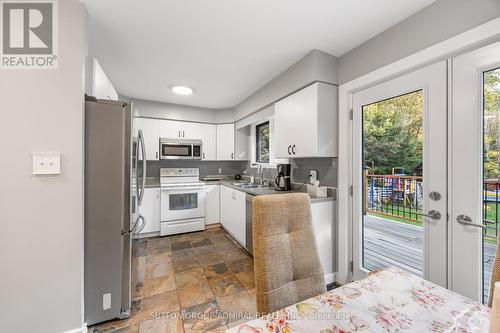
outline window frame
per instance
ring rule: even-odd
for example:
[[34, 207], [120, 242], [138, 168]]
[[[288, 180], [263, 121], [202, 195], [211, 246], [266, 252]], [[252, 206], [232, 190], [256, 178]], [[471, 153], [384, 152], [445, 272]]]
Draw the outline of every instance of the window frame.
[[[256, 125], [255, 128], [255, 142], [254, 140], [255, 148], [255, 155], [253, 156], [255, 159], [255, 163], [264, 165], [269, 164], [271, 164], [271, 127], [269, 119]], [[266, 128], [267, 126], [268, 130], [268, 161], [262, 161], [261, 158], [261, 151], [259, 146], [261, 135], [260, 129], [262, 128]]]
[[[277, 164], [282, 163], [289, 163], [289, 159], [278, 159], [275, 157], [274, 142], [274, 117], [270, 117], [268, 118], [259, 120], [251, 125], [250, 130], [250, 168], [256, 168], [260, 167], [273, 169], [277, 167]], [[260, 163], [256, 161], [257, 149], [256, 145], [257, 141], [256, 136], [256, 130], [257, 126], [267, 122], [269, 122], [269, 163]]]

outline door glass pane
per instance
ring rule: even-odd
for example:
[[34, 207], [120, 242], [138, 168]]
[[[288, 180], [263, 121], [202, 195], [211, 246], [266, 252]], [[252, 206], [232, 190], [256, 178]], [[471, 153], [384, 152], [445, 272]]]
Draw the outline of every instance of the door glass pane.
[[423, 234], [422, 230], [423, 192], [423, 114], [422, 90], [367, 105], [362, 108], [363, 126], [363, 213], [362, 236], [362, 253], [363, 267], [371, 271], [391, 266], [397, 266], [418, 275], [423, 276]]
[[170, 194], [169, 197], [169, 210], [179, 210], [196, 209], [198, 206], [198, 193], [184, 193], [180, 194]]
[[491, 273], [497, 244], [500, 202], [500, 94], [500, 69], [484, 72], [484, 81], [483, 140], [484, 144], [483, 157], [483, 222], [486, 228], [483, 232], [483, 301], [487, 302], [488, 298]]

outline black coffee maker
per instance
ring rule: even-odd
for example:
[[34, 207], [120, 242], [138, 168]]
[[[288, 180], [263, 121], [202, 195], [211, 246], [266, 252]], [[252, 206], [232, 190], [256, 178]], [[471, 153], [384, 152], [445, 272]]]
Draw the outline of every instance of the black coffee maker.
[[291, 180], [290, 176], [291, 170], [291, 164], [278, 164], [277, 167], [278, 175], [275, 181], [277, 186], [276, 191], [290, 191], [291, 189]]

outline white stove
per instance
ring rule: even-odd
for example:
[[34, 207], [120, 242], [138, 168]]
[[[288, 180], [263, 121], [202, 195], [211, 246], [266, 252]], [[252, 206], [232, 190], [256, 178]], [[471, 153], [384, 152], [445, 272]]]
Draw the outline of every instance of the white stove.
[[206, 188], [205, 184], [199, 180], [199, 169], [195, 168], [160, 168], [161, 198], [161, 222], [160, 235], [162, 236], [189, 232], [201, 230], [205, 230], [205, 208]]

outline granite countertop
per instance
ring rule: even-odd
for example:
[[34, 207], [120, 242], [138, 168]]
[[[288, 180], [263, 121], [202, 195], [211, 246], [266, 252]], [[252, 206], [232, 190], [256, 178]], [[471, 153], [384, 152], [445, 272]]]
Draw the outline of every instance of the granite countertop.
[[[204, 181], [208, 184], [219, 184], [254, 196], [265, 195], [271, 195], [289, 193], [305, 193], [306, 188], [305, 186], [300, 190], [296, 189], [292, 189], [291, 191], [284, 192], [276, 191], [273, 187], [251, 188], [242, 188], [236, 185], [231, 184], [237, 182], [244, 182], [242, 181], [230, 180], [224, 179], [220, 179], [222, 180]], [[311, 202], [313, 203], [329, 201], [335, 201], [336, 188], [332, 188], [332, 191], [330, 191], [329, 196], [325, 198], [319, 198], [310, 196]]]
[[[285, 192], [276, 191], [273, 187], [249, 188], [242, 188], [238, 186], [231, 184], [237, 182], [244, 182], [244, 180], [238, 181], [234, 180], [234, 176], [227, 176], [223, 175], [218, 177], [212, 176], [201, 179], [207, 184], [219, 184], [254, 196], [265, 195], [281, 194], [286, 193], [303, 193], [307, 191], [305, 185], [301, 190], [295, 189]], [[329, 192], [328, 197], [324, 198], [311, 197], [311, 202], [315, 203], [317, 202], [332, 201], [336, 200], [336, 188], [332, 188]], [[146, 177], [146, 188], [153, 188], [160, 187], [160, 181], [159, 177]]]

